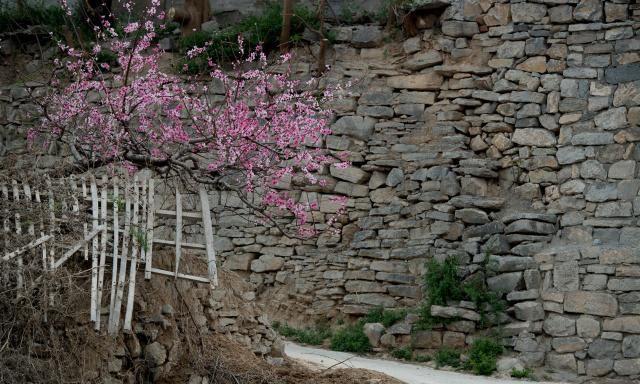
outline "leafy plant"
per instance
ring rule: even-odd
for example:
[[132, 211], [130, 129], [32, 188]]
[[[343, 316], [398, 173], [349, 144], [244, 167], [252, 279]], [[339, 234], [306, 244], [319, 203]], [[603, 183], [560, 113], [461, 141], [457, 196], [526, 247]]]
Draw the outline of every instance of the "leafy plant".
[[273, 325], [275, 330], [283, 336], [300, 343], [312, 345], [319, 345], [331, 336], [331, 330], [327, 327], [319, 327], [313, 328], [297, 329], [286, 324], [282, 324], [278, 322], [274, 322]]
[[[421, 319], [417, 327], [428, 330], [433, 324], [456, 320], [454, 319], [433, 319], [430, 312], [431, 305], [447, 305], [448, 301], [468, 300], [473, 302], [481, 316], [480, 327], [487, 327], [496, 322], [500, 313], [505, 310], [505, 305], [498, 295], [488, 289], [482, 277], [484, 272], [465, 282], [459, 274], [459, 263], [457, 258], [451, 257], [440, 262], [432, 258], [427, 264], [427, 271], [424, 278], [426, 301], [421, 310]], [[486, 271], [489, 263], [485, 261], [482, 265], [482, 271]]]
[[524, 369], [514, 369], [516, 368], [512, 369], [510, 373], [511, 377], [520, 379], [525, 378], [531, 378], [532, 376], [532, 372], [531, 370], [526, 368]]
[[406, 347], [402, 348], [397, 348], [392, 351], [391, 350], [391, 355], [396, 358], [398, 359], [407, 360], [411, 360], [412, 358], [412, 351], [409, 347]]
[[469, 359], [464, 367], [471, 370], [475, 373], [481, 375], [489, 375], [496, 370], [497, 358], [503, 353], [503, 347], [498, 341], [487, 338], [481, 338], [474, 341], [469, 351]]
[[414, 359], [415, 361], [420, 362], [428, 362], [432, 360], [432, 357], [428, 355], [416, 355]]
[[[210, 58], [216, 62], [228, 62], [236, 59], [241, 48], [252, 50], [258, 45], [262, 45], [262, 49], [268, 52], [278, 47], [282, 23], [282, 2], [269, 2], [262, 13], [247, 18], [232, 26], [213, 32], [195, 32], [181, 39], [178, 44], [182, 55], [195, 47], [206, 47], [206, 54], [191, 58], [185, 56], [180, 62], [181, 69], [189, 73], [198, 73], [208, 69], [208, 59]], [[291, 41], [299, 41], [306, 26], [318, 29], [319, 21], [313, 11], [301, 5], [295, 5], [294, 10], [294, 16], [291, 21]], [[243, 37], [243, 47], [239, 46], [238, 35]]]
[[460, 366], [460, 351], [446, 347], [444, 347], [436, 352], [434, 358], [437, 367], [445, 366], [458, 367]]
[[331, 339], [331, 349], [338, 351], [361, 353], [369, 352], [372, 348], [368, 338], [365, 334], [363, 329], [364, 323], [362, 320], [354, 324], [352, 324], [340, 329], [334, 333]]
[[21, 29], [39, 25], [45, 27], [50, 31], [58, 32], [58, 28], [66, 24], [64, 10], [58, 6], [45, 6], [41, 4], [34, 4], [30, 2], [24, 2], [22, 6], [5, 6], [0, 8], [0, 33], [11, 32]]
[[376, 307], [369, 312], [364, 319], [364, 323], [382, 323], [386, 328], [404, 319], [407, 314], [407, 310], [387, 310], [382, 307]]

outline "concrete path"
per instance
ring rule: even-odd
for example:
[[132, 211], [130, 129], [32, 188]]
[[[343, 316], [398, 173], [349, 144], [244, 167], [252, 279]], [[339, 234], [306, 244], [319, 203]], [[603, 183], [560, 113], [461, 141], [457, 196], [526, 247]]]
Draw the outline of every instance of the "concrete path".
[[[531, 381], [513, 380], [508, 380], [437, 370], [425, 366], [409, 364], [386, 360], [360, 357], [349, 353], [339, 352], [297, 345], [288, 341], [285, 346], [285, 351], [288, 357], [305, 362], [320, 369], [329, 367], [338, 368], [357, 368], [380, 372], [409, 384], [531, 384]], [[545, 382], [536, 382], [541, 384]]]

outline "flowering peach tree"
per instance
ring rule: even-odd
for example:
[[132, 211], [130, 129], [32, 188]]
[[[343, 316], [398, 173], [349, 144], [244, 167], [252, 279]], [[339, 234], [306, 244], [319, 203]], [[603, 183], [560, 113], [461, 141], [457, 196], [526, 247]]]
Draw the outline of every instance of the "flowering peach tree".
[[[107, 19], [95, 31], [98, 38], [92, 48], [83, 50], [59, 44], [65, 58], [55, 62], [60, 70], [51, 83], [54, 89], [42, 104], [43, 116], [41, 123], [28, 134], [33, 143], [61, 142], [69, 146], [77, 165], [82, 169], [101, 167], [123, 167], [131, 171], [148, 167], [164, 177], [174, 177], [185, 182], [209, 184], [215, 189], [236, 191], [246, 203], [264, 218], [271, 219], [274, 211], [294, 217], [300, 235], [313, 234], [310, 211], [317, 208], [317, 203], [302, 202], [277, 187], [285, 180], [295, 177], [311, 184], [322, 183], [316, 174], [330, 163], [346, 164], [330, 156], [322, 149], [324, 137], [328, 134], [331, 111], [323, 107], [333, 96], [331, 92], [318, 90], [318, 78], [303, 82], [293, 77], [289, 55], [280, 56], [273, 64], [259, 47], [248, 53], [226, 70], [209, 60], [209, 72], [205, 79], [188, 78], [163, 71], [159, 64], [164, 53], [154, 41], [164, 14], [158, 11], [159, 0], [153, 0], [144, 21], [129, 22], [124, 28], [124, 34], [118, 35]], [[101, 51], [107, 49], [115, 53], [117, 66], [99, 61]], [[205, 53], [206, 47], [194, 47], [187, 53], [191, 58]], [[274, 66], [285, 70], [273, 71]]]

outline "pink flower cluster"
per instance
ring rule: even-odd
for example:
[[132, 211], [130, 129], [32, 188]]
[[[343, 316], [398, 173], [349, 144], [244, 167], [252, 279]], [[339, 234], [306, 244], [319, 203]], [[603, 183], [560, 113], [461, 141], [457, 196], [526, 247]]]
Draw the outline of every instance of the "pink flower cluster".
[[[129, 23], [124, 29], [126, 37], [117, 37], [107, 21], [99, 33], [100, 39], [92, 50], [83, 52], [61, 45], [67, 57], [58, 63], [65, 68], [65, 79], [55, 79], [56, 89], [46, 100], [45, 116], [40, 124], [29, 136], [33, 139], [60, 140], [70, 145], [78, 160], [90, 166], [109, 165], [147, 167], [169, 174], [259, 198], [251, 198], [253, 208], [270, 217], [272, 209], [293, 215], [302, 235], [313, 234], [310, 211], [318, 206], [298, 201], [278, 186], [294, 176], [301, 176], [309, 183], [318, 183], [317, 173], [331, 162], [342, 168], [347, 163], [327, 155], [322, 148], [324, 138], [330, 131], [331, 111], [323, 107], [333, 96], [332, 92], [317, 92], [317, 78], [304, 83], [294, 79], [290, 67], [290, 54], [278, 59], [275, 65], [286, 70], [275, 71], [259, 47], [233, 66], [232, 70], [224, 71], [209, 60], [211, 68], [207, 81], [186, 78], [162, 71], [158, 66], [163, 53], [155, 42], [154, 22], [165, 17], [156, 10], [157, 0], [146, 13], [149, 20]], [[120, 69], [117, 73], [98, 61], [99, 52], [106, 49], [115, 52]], [[207, 53], [205, 47], [195, 47], [187, 53], [191, 57]]]

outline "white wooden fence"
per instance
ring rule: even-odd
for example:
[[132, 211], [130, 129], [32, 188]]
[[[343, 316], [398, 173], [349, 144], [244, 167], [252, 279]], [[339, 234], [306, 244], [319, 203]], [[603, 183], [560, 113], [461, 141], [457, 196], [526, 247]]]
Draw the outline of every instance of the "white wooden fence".
[[[123, 328], [125, 332], [131, 331], [137, 272], [140, 265], [144, 264], [144, 279], [152, 279], [152, 273], [209, 284], [212, 290], [218, 285], [215, 251], [213, 245], [213, 231], [208, 196], [204, 188], [199, 188], [200, 211], [183, 211], [182, 206], [182, 193], [175, 188], [175, 210], [159, 209], [155, 199], [156, 187], [154, 180], [124, 179], [113, 178], [110, 182], [105, 176], [99, 181], [89, 176], [89, 182], [72, 178], [54, 180], [55, 185], [65, 185], [71, 189], [71, 204], [64, 198], [56, 206], [55, 187], [51, 181], [47, 181], [46, 199], [48, 204], [48, 218], [41, 218], [37, 236], [34, 223], [28, 223], [27, 233], [34, 239], [27, 244], [3, 255], [0, 261], [7, 262], [16, 259], [16, 284], [19, 291], [23, 287], [24, 281], [22, 270], [24, 255], [41, 251], [44, 271], [59, 268], [73, 256], [82, 252], [86, 261], [91, 254], [91, 294], [90, 315], [97, 331], [101, 330], [101, 315], [106, 272], [109, 265], [106, 259], [111, 259], [111, 282], [109, 286], [109, 315], [107, 329], [110, 335], [119, 332], [123, 305], [125, 309]], [[79, 215], [84, 202], [89, 203], [90, 223], [85, 223], [82, 239], [71, 244], [64, 244], [59, 235], [59, 223], [68, 219], [67, 213]], [[13, 180], [10, 185], [0, 184], [1, 199], [17, 202], [22, 200], [45, 204], [40, 191], [32, 189], [28, 184]], [[206, 251], [208, 276], [198, 276], [181, 273], [179, 269], [183, 250], [187, 248]], [[170, 246], [175, 249], [175, 267], [173, 271], [153, 267], [154, 246]], [[204, 244], [182, 242], [183, 225], [185, 220], [201, 220], [204, 231]], [[175, 219], [175, 240], [158, 239], [154, 237], [154, 227], [159, 220]], [[22, 235], [23, 227], [19, 213], [15, 213], [13, 219], [5, 211], [2, 230], [8, 235], [10, 231]], [[9, 244], [5, 244], [5, 250], [9, 250]]]

